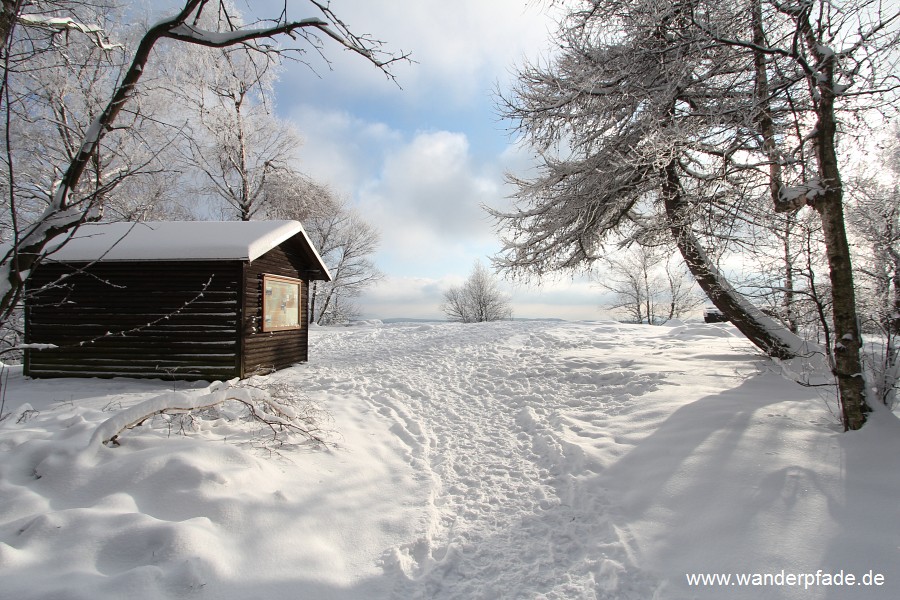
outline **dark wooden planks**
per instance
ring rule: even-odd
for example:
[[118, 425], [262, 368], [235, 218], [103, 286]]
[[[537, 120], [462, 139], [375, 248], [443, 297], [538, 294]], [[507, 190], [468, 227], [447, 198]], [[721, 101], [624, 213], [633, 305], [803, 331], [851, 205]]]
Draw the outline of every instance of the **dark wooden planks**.
[[57, 344], [57, 349], [26, 350], [26, 374], [36, 377], [86, 376], [111, 377], [115, 376], [190, 379], [223, 379], [239, 375], [239, 348], [237, 331], [240, 307], [241, 263], [237, 261], [138, 261], [134, 262], [102, 262], [91, 265], [46, 263], [37, 269], [30, 280], [26, 308], [26, 344]]
[[[242, 376], [247, 376], [259, 370], [281, 369], [308, 360], [308, 316], [305, 308], [308, 304], [308, 283], [305, 270], [308, 259], [295, 247], [287, 243], [272, 250], [244, 267], [244, 301], [241, 345], [243, 357]], [[265, 273], [303, 279], [301, 287], [301, 328], [296, 330], [262, 332], [263, 277]]]
[[308, 306], [308, 279], [323, 277], [304, 242], [293, 237], [250, 263], [242, 261], [103, 261], [88, 265], [84, 263], [43, 263], [29, 281], [26, 303], [26, 344], [54, 344], [58, 348], [25, 350], [25, 373], [33, 377], [114, 376], [184, 379], [224, 379], [237, 376], [246, 377], [257, 371], [284, 368], [308, 359], [308, 311], [301, 310], [301, 328], [294, 330], [262, 332], [263, 273], [301, 279], [301, 307]]

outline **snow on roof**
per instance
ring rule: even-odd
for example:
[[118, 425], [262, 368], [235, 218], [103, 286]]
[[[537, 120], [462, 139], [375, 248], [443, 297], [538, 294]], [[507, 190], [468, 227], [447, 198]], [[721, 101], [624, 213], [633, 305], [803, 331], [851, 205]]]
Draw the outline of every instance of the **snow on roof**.
[[48, 255], [49, 260], [70, 262], [87, 261], [198, 260], [254, 260], [285, 241], [297, 235], [302, 235], [324, 274], [328, 274], [327, 269], [300, 222], [291, 220], [278, 221], [184, 221], [92, 223], [80, 226], [69, 239]]

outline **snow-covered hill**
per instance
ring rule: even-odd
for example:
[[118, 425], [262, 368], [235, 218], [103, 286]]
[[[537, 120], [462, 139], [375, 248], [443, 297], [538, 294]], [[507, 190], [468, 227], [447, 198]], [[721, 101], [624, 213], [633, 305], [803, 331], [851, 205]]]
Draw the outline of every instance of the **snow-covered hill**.
[[269, 377], [298, 390], [332, 413], [331, 448], [271, 444], [265, 434], [224, 419], [196, 419], [186, 424], [160, 417], [122, 435], [119, 448], [88, 445], [97, 426], [124, 408], [184, 385], [130, 380], [26, 380], [13, 369], [4, 383], [7, 418], [0, 423], [0, 599], [178, 598], [239, 599], [452, 599], [900, 598], [900, 425], [892, 414], [880, 410], [860, 433], [843, 434], [820, 390], [791, 383], [728, 325], [631, 326], [608, 322], [506, 322], [489, 324], [403, 324], [313, 329], [311, 362]]

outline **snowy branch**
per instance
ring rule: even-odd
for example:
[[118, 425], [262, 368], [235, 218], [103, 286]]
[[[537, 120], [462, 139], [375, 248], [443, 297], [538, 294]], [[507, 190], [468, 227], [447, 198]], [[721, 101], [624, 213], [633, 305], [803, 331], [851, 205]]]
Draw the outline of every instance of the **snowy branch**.
[[327, 444], [325, 437], [326, 432], [321, 426], [321, 421], [330, 418], [327, 414], [305, 399], [298, 397], [295, 391], [275, 382], [256, 384], [233, 380], [223, 384], [214, 384], [212, 391], [205, 394], [182, 392], [173, 392], [160, 395], [123, 410], [99, 425], [92, 436], [87, 448], [119, 445], [118, 439], [125, 432], [140, 426], [156, 416], [194, 414], [220, 406], [228, 402], [236, 402], [245, 409], [249, 421], [264, 425], [272, 432], [272, 441], [279, 441], [280, 436], [287, 434], [299, 434], [304, 440], [318, 444]]
[[60, 32], [75, 31], [84, 34], [89, 37], [98, 48], [105, 50], [123, 49], [123, 45], [110, 43], [102, 27], [96, 25], [84, 24], [71, 17], [53, 17], [36, 14], [22, 14], [17, 17], [18, 22], [25, 27], [41, 28]]

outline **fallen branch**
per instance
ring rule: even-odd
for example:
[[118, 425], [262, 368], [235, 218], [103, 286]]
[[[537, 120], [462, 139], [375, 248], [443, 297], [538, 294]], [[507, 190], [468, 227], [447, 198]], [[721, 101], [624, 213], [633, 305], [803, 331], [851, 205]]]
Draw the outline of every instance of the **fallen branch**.
[[89, 447], [106, 446], [119, 446], [118, 439], [124, 432], [140, 426], [150, 419], [163, 415], [181, 415], [192, 414], [231, 402], [239, 403], [246, 409], [249, 420], [266, 426], [272, 431], [272, 441], [279, 441], [281, 435], [287, 433], [299, 434], [308, 441], [327, 445], [318, 422], [326, 414], [307, 403], [300, 403], [286, 386], [241, 384], [236, 386], [233, 381], [206, 394], [171, 392], [157, 396], [119, 412], [99, 425], [89, 443]]

